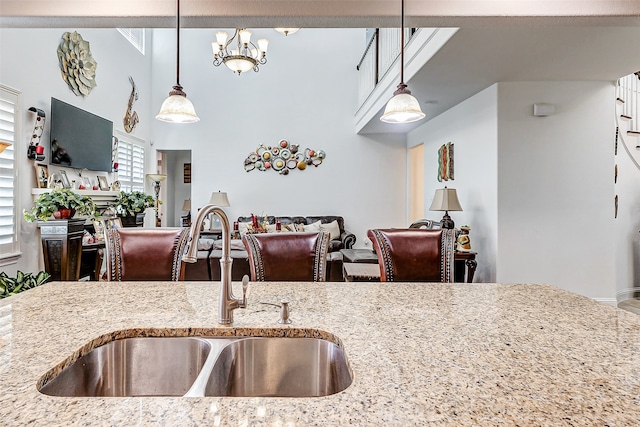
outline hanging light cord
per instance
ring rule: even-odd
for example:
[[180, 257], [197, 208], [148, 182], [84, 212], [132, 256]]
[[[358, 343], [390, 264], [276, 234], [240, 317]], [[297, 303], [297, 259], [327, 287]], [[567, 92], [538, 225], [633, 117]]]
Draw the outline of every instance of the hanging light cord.
[[177, 12], [176, 19], [177, 41], [177, 48], [176, 71], [176, 82], [177, 86], [180, 86], [179, 80], [180, 62], [180, 0], [177, 0]]
[[400, 76], [401, 84], [405, 83], [404, 82], [404, 49], [405, 45], [404, 40], [404, 20], [405, 16], [404, 9], [404, 0], [402, 0], [401, 5], [401, 60], [401, 65]]

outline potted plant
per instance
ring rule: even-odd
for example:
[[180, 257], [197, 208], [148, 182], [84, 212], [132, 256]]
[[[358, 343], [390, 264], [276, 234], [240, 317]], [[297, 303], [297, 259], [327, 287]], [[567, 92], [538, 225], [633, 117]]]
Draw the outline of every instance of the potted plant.
[[34, 288], [46, 282], [51, 276], [44, 271], [40, 271], [35, 277], [32, 273], [24, 273], [18, 270], [16, 278], [9, 277], [5, 272], [0, 272], [0, 299], [8, 297], [29, 289]]
[[36, 220], [46, 221], [52, 217], [59, 219], [68, 219], [73, 217], [76, 213], [92, 217], [96, 217], [96, 206], [93, 200], [88, 196], [82, 196], [68, 189], [65, 188], [61, 189], [56, 189], [40, 195], [35, 199], [33, 208], [30, 211], [24, 210], [22, 215], [27, 222], [32, 222]]
[[114, 202], [113, 207], [116, 213], [121, 218], [123, 227], [142, 226], [146, 209], [154, 206], [155, 199], [152, 196], [140, 191], [135, 191], [127, 192], [121, 191]]

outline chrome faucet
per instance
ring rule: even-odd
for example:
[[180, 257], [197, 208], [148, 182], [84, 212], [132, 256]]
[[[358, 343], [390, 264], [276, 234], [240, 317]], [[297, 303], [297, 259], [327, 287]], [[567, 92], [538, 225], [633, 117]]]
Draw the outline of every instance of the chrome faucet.
[[232, 260], [230, 256], [230, 229], [228, 217], [220, 207], [209, 204], [200, 209], [190, 229], [189, 235], [185, 249], [185, 253], [182, 259], [183, 262], [194, 263], [197, 261], [197, 244], [200, 234], [200, 229], [207, 215], [211, 213], [217, 215], [220, 219], [222, 227], [222, 256], [220, 260], [221, 270], [221, 278], [220, 291], [218, 323], [225, 325], [229, 325], [233, 323], [233, 310], [246, 307], [246, 294], [248, 286], [248, 276], [243, 277], [243, 295], [242, 299], [237, 298], [233, 295], [231, 282], [231, 274]]

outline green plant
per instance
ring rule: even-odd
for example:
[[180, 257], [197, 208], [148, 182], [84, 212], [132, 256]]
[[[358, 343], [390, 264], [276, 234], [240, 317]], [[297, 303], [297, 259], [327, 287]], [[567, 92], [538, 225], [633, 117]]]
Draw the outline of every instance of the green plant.
[[137, 213], [144, 212], [147, 208], [154, 207], [155, 200], [152, 196], [140, 191], [125, 192], [121, 191], [114, 202], [113, 206], [117, 214], [123, 216], [133, 216]]
[[0, 272], [0, 299], [5, 298], [35, 287], [39, 286], [44, 283], [46, 283], [51, 276], [46, 271], [41, 271], [34, 276], [30, 273], [24, 273], [18, 270], [16, 278], [11, 278], [4, 272]]
[[68, 189], [57, 189], [42, 194], [35, 199], [33, 208], [29, 211], [23, 210], [23, 216], [28, 223], [37, 220], [47, 221], [55, 212], [65, 208], [81, 215], [85, 215], [92, 217], [96, 217], [96, 206], [92, 198], [88, 196], [82, 196]]

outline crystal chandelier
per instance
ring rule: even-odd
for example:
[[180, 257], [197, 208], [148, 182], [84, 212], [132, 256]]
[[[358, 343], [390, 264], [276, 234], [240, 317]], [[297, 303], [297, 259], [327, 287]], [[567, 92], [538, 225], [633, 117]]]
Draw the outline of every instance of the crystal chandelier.
[[259, 65], [267, 63], [266, 54], [268, 43], [268, 39], [258, 39], [258, 47], [250, 40], [252, 32], [246, 29], [236, 29], [234, 34], [229, 40], [227, 32], [216, 32], [216, 42], [212, 42], [212, 47], [214, 55], [213, 65], [218, 66], [224, 63], [229, 69], [240, 74], [252, 69], [257, 73], [259, 70]]

